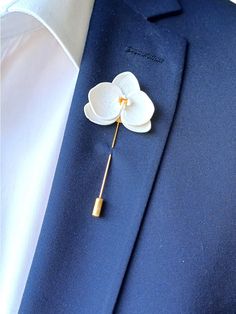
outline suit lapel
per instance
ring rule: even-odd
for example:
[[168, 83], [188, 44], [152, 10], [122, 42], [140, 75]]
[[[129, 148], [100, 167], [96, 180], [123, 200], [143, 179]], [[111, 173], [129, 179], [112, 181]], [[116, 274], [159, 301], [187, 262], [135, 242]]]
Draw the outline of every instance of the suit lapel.
[[[76, 87], [60, 156], [51, 194], [40, 238], [28, 284], [31, 288], [26, 289], [25, 298], [34, 299], [34, 291], [37, 291], [37, 299], [41, 299], [42, 305], [49, 293], [59, 296], [63, 294], [59, 289], [60, 285], [70, 292], [72, 305], [69, 311], [78, 308], [84, 313], [111, 313], [114, 308], [140, 226], [154, 183], [155, 183], [174, 115], [179, 94], [184, 63], [186, 45], [185, 40], [155, 27], [142, 16], [133, 1], [107, 1], [101, 0], [96, 2], [91, 20], [86, 46]], [[104, 81], [110, 81], [121, 71], [131, 71], [136, 75], [142, 88], [152, 99], [156, 107], [156, 111], [152, 120], [152, 129], [150, 133], [144, 134], [132, 133], [121, 125], [104, 194], [105, 203], [104, 210], [104, 217], [95, 220], [91, 215], [94, 200], [98, 193], [115, 126], [100, 126], [90, 123], [84, 116], [83, 107], [86, 103], [89, 89], [98, 83]], [[40, 284], [35, 278], [40, 277]], [[163, 10], [157, 10], [155, 15]], [[37, 287], [32, 288], [37, 281]]]
[[180, 4], [178, 0], [164, 0], [166, 1], [158, 0], [124, 0], [129, 6], [146, 19], [152, 20], [153, 19], [158, 19], [174, 15], [181, 13], [182, 9]]

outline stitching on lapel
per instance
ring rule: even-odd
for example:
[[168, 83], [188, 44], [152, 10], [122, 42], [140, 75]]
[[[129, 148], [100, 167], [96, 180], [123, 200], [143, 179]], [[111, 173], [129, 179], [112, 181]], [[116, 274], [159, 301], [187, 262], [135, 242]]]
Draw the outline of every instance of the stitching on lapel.
[[125, 49], [125, 50], [128, 54], [129, 53], [140, 56], [155, 62], [159, 63], [163, 63], [164, 61], [164, 59], [160, 57], [158, 57], [152, 54], [145, 52], [142, 51], [138, 49], [134, 48], [130, 46]]

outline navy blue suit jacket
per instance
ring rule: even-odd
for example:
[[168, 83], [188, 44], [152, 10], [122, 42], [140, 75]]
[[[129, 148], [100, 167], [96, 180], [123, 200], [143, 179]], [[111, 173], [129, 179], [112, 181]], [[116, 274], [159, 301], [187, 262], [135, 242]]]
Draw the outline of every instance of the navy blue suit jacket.
[[[236, 6], [227, 0], [97, 0], [93, 11], [84, 54], [70, 112], [54, 182], [40, 237], [19, 313], [26, 314], [80, 314], [106, 314], [111, 313], [142, 314], [236, 313], [236, 262], [235, 258], [236, 192]], [[104, 127], [89, 122], [85, 117], [83, 111], [90, 88], [102, 81], [111, 81], [119, 72], [130, 71], [136, 75], [142, 88], [152, 99], [156, 108], [150, 133], [138, 134], [130, 131], [121, 126], [112, 161], [104, 196], [106, 201], [101, 219], [95, 219], [91, 215], [94, 199], [97, 195], [114, 131], [114, 125]]]

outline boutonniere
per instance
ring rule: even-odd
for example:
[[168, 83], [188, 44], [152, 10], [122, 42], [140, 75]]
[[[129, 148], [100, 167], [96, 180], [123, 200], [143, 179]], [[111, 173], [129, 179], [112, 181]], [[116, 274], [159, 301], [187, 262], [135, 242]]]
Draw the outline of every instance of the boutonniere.
[[145, 133], [151, 130], [151, 120], [155, 109], [153, 103], [147, 94], [141, 90], [137, 78], [130, 72], [123, 72], [116, 76], [112, 82], [104, 82], [100, 83], [91, 89], [88, 94], [88, 98], [89, 102], [85, 105], [84, 110], [85, 116], [92, 122], [101, 125], [108, 125], [116, 123], [115, 133], [114, 134], [111, 147], [111, 153], [109, 154], [102, 183], [99, 195], [96, 199], [92, 213], [93, 216], [98, 217], [100, 216], [103, 203], [103, 199], [102, 197], [108, 172], [110, 166], [112, 155], [112, 151], [114, 148], [120, 124], [121, 124], [129, 130], [134, 132]]

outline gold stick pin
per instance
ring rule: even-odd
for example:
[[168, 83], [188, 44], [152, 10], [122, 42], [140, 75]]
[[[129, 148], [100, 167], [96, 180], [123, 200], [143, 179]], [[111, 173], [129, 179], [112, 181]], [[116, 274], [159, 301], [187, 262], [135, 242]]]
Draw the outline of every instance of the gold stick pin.
[[[103, 205], [103, 201], [104, 201], [102, 197], [106, 181], [110, 165], [112, 157], [112, 153], [110, 153], [108, 157], [104, 174], [100, 191], [99, 196], [96, 198], [92, 213], [92, 216], [96, 217], [100, 217], [101, 213], [101, 210]], [[117, 121], [116, 127], [112, 142], [111, 148], [112, 150], [115, 146], [116, 141], [119, 128], [121, 122], [120, 117]]]

